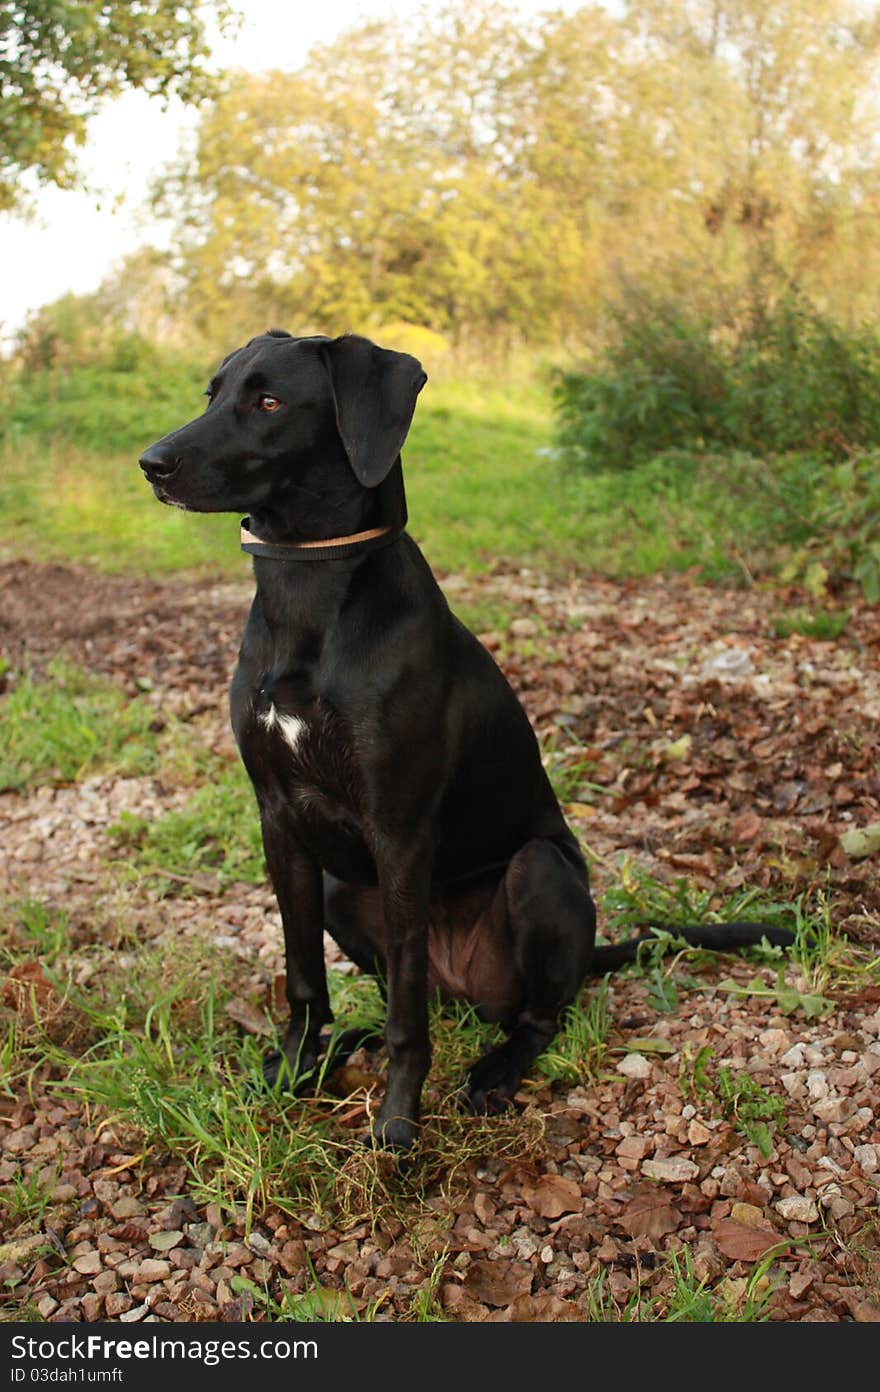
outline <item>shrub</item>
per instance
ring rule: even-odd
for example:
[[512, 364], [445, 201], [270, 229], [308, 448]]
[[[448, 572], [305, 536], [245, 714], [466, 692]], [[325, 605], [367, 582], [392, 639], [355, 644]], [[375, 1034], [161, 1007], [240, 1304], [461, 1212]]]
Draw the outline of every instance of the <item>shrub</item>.
[[555, 386], [559, 443], [570, 462], [603, 469], [625, 469], [670, 449], [715, 452], [737, 449], [760, 455], [807, 450], [829, 458], [845, 458], [856, 449], [880, 444], [880, 335], [870, 327], [851, 331], [838, 325], [794, 293], [767, 310], [747, 312], [734, 323], [719, 325], [678, 305], [634, 295], [614, 311], [607, 344], [589, 367], [560, 374]]

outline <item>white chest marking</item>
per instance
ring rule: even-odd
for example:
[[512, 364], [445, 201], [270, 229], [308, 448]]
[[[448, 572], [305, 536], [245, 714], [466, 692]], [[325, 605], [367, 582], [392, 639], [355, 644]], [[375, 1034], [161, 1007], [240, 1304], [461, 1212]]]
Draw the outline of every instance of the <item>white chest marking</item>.
[[295, 752], [306, 730], [306, 723], [298, 717], [292, 715], [278, 714], [274, 704], [270, 704], [267, 710], [261, 713], [258, 718], [265, 728], [270, 731], [277, 726], [283, 738], [291, 750]]

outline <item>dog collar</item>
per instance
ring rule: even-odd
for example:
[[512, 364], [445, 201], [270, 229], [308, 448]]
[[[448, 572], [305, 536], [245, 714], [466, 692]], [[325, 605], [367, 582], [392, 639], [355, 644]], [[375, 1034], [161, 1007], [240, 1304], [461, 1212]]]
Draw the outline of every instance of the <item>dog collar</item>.
[[245, 517], [241, 523], [241, 551], [258, 557], [288, 561], [315, 561], [337, 559], [350, 559], [391, 544], [401, 535], [401, 529], [395, 529], [389, 526], [370, 529], [344, 537], [300, 542], [264, 542], [250, 532], [250, 517]]

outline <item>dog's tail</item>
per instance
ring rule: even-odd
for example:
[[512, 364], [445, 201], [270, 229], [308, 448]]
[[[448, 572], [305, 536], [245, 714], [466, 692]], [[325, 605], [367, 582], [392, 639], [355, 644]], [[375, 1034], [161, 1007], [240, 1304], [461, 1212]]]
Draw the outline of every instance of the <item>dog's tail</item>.
[[600, 975], [637, 960], [640, 951], [646, 944], [664, 942], [665, 935], [669, 935], [667, 950], [673, 951], [677, 941], [683, 940], [691, 946], [716, 951], [732, 951], [758, 945], [765, 939], [771, 945], [785, 947], [795, 943], [795, 933], [765, 923], [737, 922], [680, 927], [673, 925], [652, 925], [635, 937], [619, 943], [599, 946], [595, 949], [590, 969], [590, 975]]

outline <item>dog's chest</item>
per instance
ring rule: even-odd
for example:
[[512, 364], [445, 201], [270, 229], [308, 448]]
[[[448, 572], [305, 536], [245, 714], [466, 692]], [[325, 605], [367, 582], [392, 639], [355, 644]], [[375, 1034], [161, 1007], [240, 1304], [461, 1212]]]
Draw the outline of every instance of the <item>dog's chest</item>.
[[347, 726], [329, 699], [318, 690], [307, 674], [295, 672], [275, 677], [264, 677], [251, 692], [248, 715], [241, 730], [242, 751], [251, 770], [256, 765], [285, 793], [289, 811], [307, 810], [312, 818], [322, 814], [335, 821], [355, 813], [359, 804], [356, 762]]

